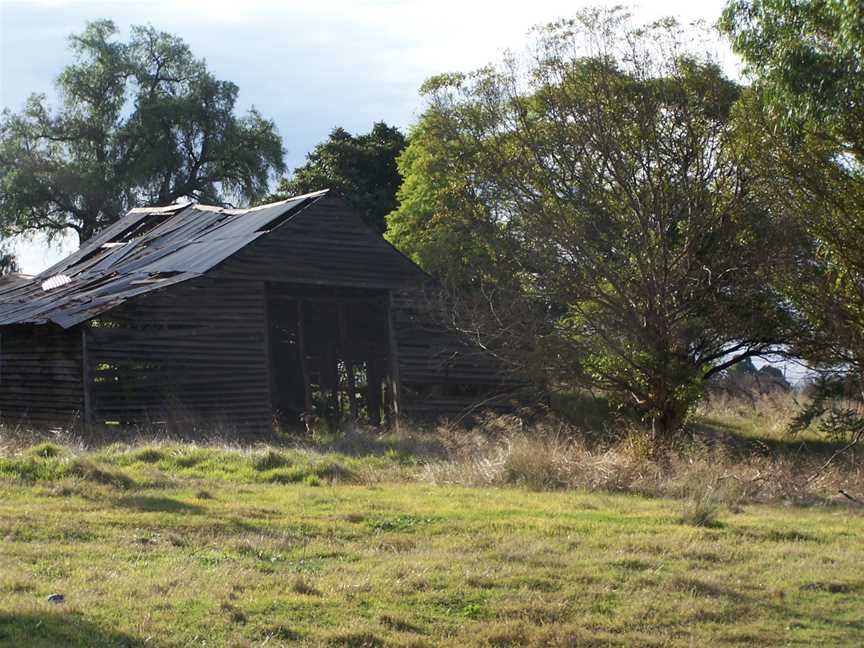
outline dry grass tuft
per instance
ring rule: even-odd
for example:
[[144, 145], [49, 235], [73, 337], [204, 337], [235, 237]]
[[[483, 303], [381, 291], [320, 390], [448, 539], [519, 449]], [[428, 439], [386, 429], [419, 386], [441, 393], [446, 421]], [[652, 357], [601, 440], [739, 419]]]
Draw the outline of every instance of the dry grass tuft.
[[697, 527], [708, 528], [719, 528], [723, 526], [719, 518], [721, 507], [720, 503], [708, 490], [701, 493], [695, 493], [689, 498], [684, 500], [680, 519], [681, 523]]
[[292, 584], [291, 588], [294, 593], [310, 596], [320, 596], [321, 592], [315, 587], [312, 581], [302, 575], [297, 575]]
[[635, 493], [655, 497], [670, 497], [687, 500], [690, 512], [686, 517], [692, 520], [702, 517], [704, 524], [710, 521], [708, 511], [717, 505], [735, 507], [747, 502], [790, 501], [801, 503], [836, 501], [838, 490], [864, 484], [864, 465], [853, 457], [841, 457], [823, 470], [829, 449], [804, 450], [784, 437], [766, 442], [696, 430], [692, 438], [660, 453], [653, 451], [643, 435], [629, 433], [612, 442], [588, 444], [585, 437], [550, 419], [527, 427], [509, 417], [496, 417], [474, 430], [457, 434], [445, 429], [438, 432], [449, 448], [447, 460], [425, 464], [421, 476], [432, 483], [471, 486], [517, 485], [537, 490], [566, 489]]
[[132, 488], [135, 484], [134, 480], [123, 472], [119, 470], [107, 468], [99, 465], [89, 459], [83, 457], [79, 457], [72, 462], [69, 469], [69, 474], [76, 476], [82, 479], [116, 487], [124, 489]]
[[850, 454], [827, 461], [836, 448], [811, 432], [792, 438], [786, 431], [798, 408], [797, 395], [776, 393], [747, 402], [718, 396], [702, 407], [690, 425], [689, 436], [658, 452], [642, 432], [604, 423], [602, 432], [586, 432], [551, 416], [529, 424], [517, 416], [488, 416], [470, 430], [449, 426], [425, 428], [403, 424], [398, 432], [353, 426], [342, 432], [303, 438], [275, 435], [268, 442], [226, 440], [223, 427], [208, 432], [200, 422], [189, 429], [195, 443], [176, 443], [165, 433], [159, 438], [150, 430], [117, 430], [109, 445], [99, 446], [99, 439], [83, 440], [75, 434], [55, 431], [37, 433], [22, 427], [0, 426], [0, 474], [24, 480], [58, 481], [67, 477], [121, 488], [156, 487], [185, 476], [218, 477], [240, 482], [302, 483], [308, 486], [419, 481], [464, 486], [515, 486], [537, 491], [561, 489], [631, 493], [676, 498], [686, 502], [681, 520], [704, 525], [711, 522], [710, 508], [727, 506], [734, 509], [744, 503], [778, 501], [809, 503], [840, 501], [839, 490], [859, 498], [864, 477], [864, 462]]
[[291, 465], [291, 461], [281, 453], [271, 448], [269, 448], [260, 455], [254, 458], [253, 463], [254, 468], [259, 471], [266, 471]]

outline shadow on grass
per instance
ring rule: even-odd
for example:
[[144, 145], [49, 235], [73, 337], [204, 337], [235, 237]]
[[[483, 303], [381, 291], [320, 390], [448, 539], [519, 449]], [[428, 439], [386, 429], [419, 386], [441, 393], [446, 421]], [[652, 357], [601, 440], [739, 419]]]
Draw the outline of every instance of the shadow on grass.
[[724, 446], [740, 457], [755, 453], [789, 456], [802, 456], [827, 457], [843, 447], [843, 444], [826, 440], [796, 438], [793, 434], [780, 438], [770, 436], [750, 435], [743, 435], [738, 427], [727, 421], [711, 417], [700, 417], [689, 422], [687, 426], [692, 434], [710, 443]]
[[675, 578], [672, 582], [672, 586], [676, 591], [689, 593], [694, 596], [699, 597], [704, 597], [725, 598], [735, 602], [745, 602], [749, 598], [731, 587], [694, 578], [687, 577], [685, 578]]
[[114, 500], [114, 504], [120, 507], [132, 509], [142, 512], [157, 512], [181, 514], [192, 514], [199, 515], [207, 513], [207, 509], [203, 506], [182, 502], [178, 500], [166, 497], [144, 496], [130, 496]]
[[339, 432], [319, 435], [310, 445], [307, 440], [306, 445], [321, 453], [336, 453], [357, 458], [372, 457], [385, 457], [395, 461], [408, 463], [419, 458], [428, 459], [444, 459], [447, 455], [447, 449], [441, 438], [433, 431], [415, 430], [408, 435], [378, 434], [373, 430], [365, 430], [361, 432]]
[[0, 612], [0, 645], [24, 648], [56, 648], [62, 646], [66, 648], [82, 647], [91, 648], [159, 648], [160, 644], [147, 640], [101, 628], [77, 614], [45, 611], [41, 612], [12, 613]]

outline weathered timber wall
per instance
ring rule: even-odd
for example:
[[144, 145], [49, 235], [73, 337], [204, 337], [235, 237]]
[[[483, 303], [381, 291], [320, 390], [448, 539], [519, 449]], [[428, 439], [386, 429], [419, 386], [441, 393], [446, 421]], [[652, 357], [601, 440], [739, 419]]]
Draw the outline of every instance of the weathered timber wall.
[[[273, 347], [274, 402], [283, 423], [297, 422], [305, 411], [329, 417], [331, 421], [345, 420], [346, 415], [379, 424], [382, 405], [382, 391], [388, 364], [387, 291], [345, 287], [336, 287], [270, 282], [268, 286], [271, 318], [270, 340]], [[301, 326], [299, 319], [301, 312], [303, 319]]]
[[88, 324], [88, 358], [91, 383], [92, 418], [94, 422], [143, 423], [191, 419], [209, 426], [223, 423], [242, 429], [266, 430], [270, 426], [271, 416], [265, 326], [265, 295], [263, 282], [229, 282], [203, 277], [146, 296], [124, 305]]
[[434, 312], [435, 304], [429, 302], [422, 290], [402, 290], [393, 292], [393, 318], [398, 351], [399, 371], [401, 386], [401, 409], [407, 416], [417, 418], [430, 418], [459, 415], [473, 408], [496, 410], [510, 410], [510, 396], [519, 385], [494, 358], [456, 332], [448, 329], [440, 315]]
[[426, 275], [408, 259], [397, 252], [378, 235], [367, 227], [342, 201], [327, 197], [296, 214], [293, 218], [224, 262], [212, 272], [215, 276], [238, 279], [250, 279], [337, 286], [388, 288], [421, 282], [427, 279]]
[[0, 333], [0, 421], [8, 425], [34, 425], [41, 427], [78, 425], [83, 407], [80, 329], [65, 330], [55, 325], [32, 326], [6, 327]]

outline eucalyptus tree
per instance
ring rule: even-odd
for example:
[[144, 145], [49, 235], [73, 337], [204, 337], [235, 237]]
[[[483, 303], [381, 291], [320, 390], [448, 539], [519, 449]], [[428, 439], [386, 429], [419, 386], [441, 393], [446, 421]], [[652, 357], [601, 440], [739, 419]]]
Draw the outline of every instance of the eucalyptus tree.
[[692, 34], [671, 20], [636, 27], [624, 11], [597, 9], [537, 30], [528, 57], [509, 56], [503, 63], [468, 74], [446, 74], [426, 82], [427, 109], [412, 132], [399, 164], [405, 180], [399, 194], [400, 206], [389, 218], [391, 241], [443, 280], [479, 296], [461, 315], [463, 328], [491, 350], [527, 370], [541, 368], [547, 380], [598, 387], [650, 426], [656, 437], [673, 435], [703, 393], [706, 379], [738, 363], [773, 349], [786, 324], [784, 305], [765, 280], [774, 258], [768, 243], [774, 223], [749, 200], [749, 165], [738, 145], [732, 111], [743, 89], [725, 76], [712, 58], [692, 45]]
[[840, 0], [807, 0], [799, 2], [776, 0], [730, 1], [723, 14], [719, 26], [730, 37], [734, 51], [741, 56], [755, 89], [751, 99], [740, 111], [740, 121], [747, 126], [743, 140], [754, 153], [754, 169], [763, 203], [778, 219], [795, 222], [799, 240], [797, 251], [774, 279], [804, 323], [794, 341], [793, 350], [821, 372], [814, 393], [793, 427], [800, 429], [812, 425], [832, 438], [846, 440], [848, 448], [864, 441], [864, 246], [864, 115], [864, 5]]
[[9, 274], [17, 272], [19, 269], [17, 260], [14, 254], [0, 246], [0, 277]]
[[253, 108], [243, 117], [234, 112], [239, 88], [234, 83], [217, 79], [180, 38], [150, 27], [133, 27], [128, 42], [118, 40], [118, 30], [110, 20], [89, 23], [83, 32], [69, 38], [73, 61], [57, 77], [59, 107], [53, 109], [44, 95], [31, 95], [21, 112], [4, 111], [0, 120], [0, 230], [4, 235], [39, 232], [53, 238], [73, 229], [82, 242], [123, 215], [129, 208], [142, 205], [163, 205], [183, 200], [223, 203], [248, 202], [264, 196], [274, 175], [284, 171], [282, 143], [273, 124]]
[[778, 278], [780, 286], [808, 323], [807, 334], [797, 339], [797, 350], [818, 365], [847, 367], [864, 376], [864, 213], [864, 28], [864, 9], [860, 3], [835, 0], [788, 2], [781, 0], [730, 1], [720, 23], [754, 83], [754, 96], [741, 113], [741, 123], [748, 123], [746, 143], [753, 150], [763, 203], [782, 218], [793, 218], [803, 235], [803, 247]]

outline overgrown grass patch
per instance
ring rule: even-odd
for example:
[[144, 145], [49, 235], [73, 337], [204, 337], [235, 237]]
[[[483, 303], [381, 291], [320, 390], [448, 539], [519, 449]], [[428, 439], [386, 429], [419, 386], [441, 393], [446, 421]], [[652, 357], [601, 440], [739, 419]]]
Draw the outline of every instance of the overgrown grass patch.
[[346, 455], [321, 453], [313, 450], [260, 448], [247, 449], [177, 443], [141, 447], [118, 443], [92, 452], [75, 451], [48, 443], [43, 443], [28, 449], [0, 456], [0, 476], [30, 482], [49, 482], [74, 477], [129, 489], [138, 479], [142, 484], [157, 483], [166, 479], [186, 478], [244, 483], [299, 483], [307, 480], [309, 484], [334, 483], [361, 483], [406, 475], [401, 459], [382, 456], [355, 457]]
[[[523, 488], [440, 486], [414, 481], [351, 483], [270, 482], [264, 474], [297, 465], [317, 466], [318, 457], [281, 450], [293, 463], [261, 471], [253, 464], [263, 451], [237, 452], [235, 469], [207, 477], [194, 474], [212, 458], [177, 467], [161, 487], [148, 486], [147, 473], [172, 457], [169, 445], [154, 462], [118, 448], [84, 457], [68, 453], [60, 482], [89, 483], [96, 494], [59, 496], [45, 492], [51, 484], [10, 474], [0, 479], [0, 589], [4, 602], [0, 630], [0, 646], [158, 646], [361, 645], [401, 646], [610, 645], [811, 645], [858, 646], [863, 632], [864, 581], [858, 576], [864, 555], [864, 516], [847, 507], [748, 505], [737, 514], [724, 513], [720, 527], [680, 524], [681, 500], [563, 490], [538, 492]], [[130, 487], [68, 475], [68, 467], [82, 458], [135, 479]], [[66, 602], [54, 606], [45, 600], [52, 593], [63, 593]], [[10, 459], [28, 461], [35, 458], [26, 452]]]
[[[837, 480], [856, 476], [845, 467], [805, 488], [800, 465], [773, 456], [739, 461], [723, 448], [675, 454], [657, 462], [626, 440], [615, 446], [592, 446], [547, 427], [511, 430], [504, 418], [471, 432], [440, 431], [438, 440], [358, 436], [292, 445], [243, 447], [169, 442], [117, 443], [90, 451], [52, 441], [0, 452], [0, 646], [157, 646], [233, 645], [528, 646], [861, 645], [864, 582], [859, 575], [864, 558], [864, 515], [853, 504], [823, 497]], [[63, 593], [64, 604], [47, 603], [51, 593]]]

